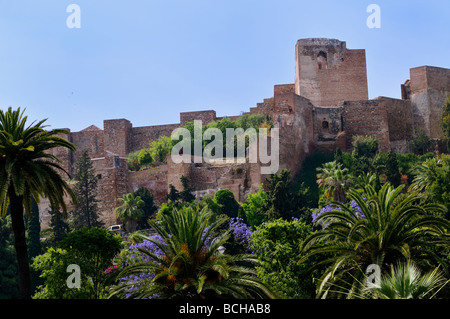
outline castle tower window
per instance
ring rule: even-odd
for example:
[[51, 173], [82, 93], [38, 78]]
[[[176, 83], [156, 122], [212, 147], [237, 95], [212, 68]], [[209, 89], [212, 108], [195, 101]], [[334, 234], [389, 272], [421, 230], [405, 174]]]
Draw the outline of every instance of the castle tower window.
[[326, 69], [327, 69], [327, 54], [325, 52], [321, 51], [320, 51], [317, 57], [317, 61], [318, 67], [319, 70]]
[[323, 121], [322, 124], [322, 129], [324, 130], [328, 130], [329, 128], [329, 122], [327, 121]]

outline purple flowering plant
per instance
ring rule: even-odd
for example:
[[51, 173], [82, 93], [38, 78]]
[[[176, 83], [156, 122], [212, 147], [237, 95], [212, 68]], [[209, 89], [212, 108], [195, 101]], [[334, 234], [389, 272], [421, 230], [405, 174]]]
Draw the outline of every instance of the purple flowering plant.
[[233, 231], [235, 240], [243, 244], [244, 247], [248, 250], [250, 250], [250, 243], [251, 237], [253, 233], [249, 226], [246, 224], [242, 218], [237, 217], [235, 218], [231, 218], [229, 225], [230, 229]]
[[[146, 251], [154, 254], [157, 256], [163, 256], [163, 251], [153, 242], [156, 241], [164, 245], [164, 239], [159, 235], [154, 235], [148, 238], [152, 240], [143, 239], [143, 242], [130, 245], [121, 255], [120, 268], [122, 269], [125, 267], [139, 263], [156, 263], [147, 254], [143, 254], [142, 251]], [[125, 299], [131, 298], [133, 292], [137, 290], [140, 286], [148, 284], [148, 282], [154, 278], [154, 274], [144, 273], [140, 273], [119, 278], [119, 284], [133, 284], [126, 289]], [[149, 297], [149, 299], [158, 297], [157, 294]], [[115, 266], [117, 271], [117, 266]]]
[[[341, 207], [337, 204], [328, 204], [320, 209], [316, 209], [312, 214], [312, 222], [315, 223], [318, 218], [324, 213], [334, 211], [342, 211]], [[366, 219], [361, 209], [357, 203], [353, 200], [352, 200], [350, 204], [348, 206], [349, 210], [357, 217], [361, 218]], [[319, 221], [319, 225], [320, 224], [325, 228], [326, 228], [329, 222], [325, 221]]]

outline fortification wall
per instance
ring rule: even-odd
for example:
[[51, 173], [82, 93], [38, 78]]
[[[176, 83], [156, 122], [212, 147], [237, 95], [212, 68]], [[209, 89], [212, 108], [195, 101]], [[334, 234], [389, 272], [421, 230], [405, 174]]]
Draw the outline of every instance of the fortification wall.
[[379, 97], [374, 100], [378, 100], [381, 102], [380, 106], [385, 107], [387, 114], [390, 144], [390, 148], [396, 152], [404, 153], [409, 151], [409, 143], [414, 137], [414, 125], [412, 105], [410, 100], [403, 100], [385, 97]]
[[204, 163], [199, 165], [193, 165], [191, 172], [191, 182], [194, 186], [196, 191], [207, 190], [214, 192], [220, 189], [226, 188], [232, 191], [235, 197], [239, 201], [243, 201], [246, 193], [248, 173], [247, 172], [249, 164], [243, 164], [236, 163], [213, 165]]
[[131, 130], [131, 142], [129, 148], [129, 152], [132, 152], [140, 150], [144, 148], [148, 148], [150, 142], [155, 140], [162, 136], [166, 136], [170, 137], [174, 130], [180, 127], [180, 124], [170, 124], [166, 125], [162, 125], [139, 127], [133, 127]]
[[118, 198], [131, 191], [128, 185], [128, 175], [127, 160], [122, 157], [114, 156], [107, 154], [108, 155], [102, 158], [93, 159], [92, 162], [98, 178], [97, 191], [97, 199], [99, 199], [98, 207], [100, 219], [104, 222], [107, 227], [117, 223], [115, 209], [119, 205]]
[[167, 199], [166, 196], [168, 192], [168, 168], [167, 164], [159, 166], [159, 168], [155, 168], [147, 170], [139, 171], [128, 171], [128, 183], [130, 191], [134, 192], [141, 187], [146, 187], [150, 192], [153, 196], [155, 204], [160, 205], [168, 200]]
[[341, 117], [342, 109], [339, 107], [313, 107], [313, 127], [314, 131], [315, 151], [318, 152], [323, 152], [327, 153], [334, 152], [336, 148], [336, 138], [338, 134], [342, 131], [342, 122]]
[[259, 114], [272, 115], [274, 107], [274, 98], [272, 97], [273, 98], [268, 98], [263, 100], [263, 102], [259, 103], [258, 102], [256, 107], [251, 107], [249, 113], [252, 114]]
[[307, 154], [312, 153], [314, 148], [313, 113], [313, 106], [309, 100], [294, 93], [280, 94], [275, 96], [275, 101], [273, 121], [275, 127], [279, 128], [279, 171], [285, 168], [291, 171], [292, 176], [299, 170]]
[[183, 125], [189, 122], [196, 120], [202, 120], [204, 126], [205, 125], [216, 120], [216, 111], [212, 110], [207, 110], [205, 111], [184, 112], [180, 112], [180, 124]]
[[111, 152], [120, 156], [125, 157], [130, 151], [132, 126], [129, 120], [123, 119], [116, 119], [112, 120], [104, 120], [104, 150]]
[[390, 151], [389, 127], [388, 120], [388, 115], [384, 103], [380, 100], [365, 100], [361, 101], [348, 101], [342, 102], [343, 112], [343, 129], [346, 133], [347, 145], [346, 150], [352, 150], [352, 137], [356, 135], [367, 135], [372, 136], [379, 141], [379, 151], [386, 152]]
[[77, 162], [83, 150], [87, 148], [90, 158], [96, 158], [104, 156], [104, 138], [102, 129], [97, 131], [85, 131], [75, 132], [71, 133], [71, 142], [77, 146], [77, 150], [72, 155], [71, 161], [73, 166]]
[[[72, 173], [72, 153], [69, 149], [62, 147], [57, 147], [47, 151], [51, 154], [55, 156], [62, 161], [59, 164], [63, 170], [64, 169], [66, 173], [62, 172], [60, 172], [63, 177], [67, 179], [67, 174], [71, 175]], [[55, 135], [66, 140], [67, 141], [71, 142], [71, 134], [69, 129], [64, 129], [68, 131], [68, 134], [64, 134], [62, 133]]]

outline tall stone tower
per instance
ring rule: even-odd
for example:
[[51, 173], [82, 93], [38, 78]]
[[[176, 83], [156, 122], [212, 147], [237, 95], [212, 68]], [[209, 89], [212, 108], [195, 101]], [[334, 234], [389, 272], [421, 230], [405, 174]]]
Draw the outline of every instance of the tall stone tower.
[[337, 106], [340, 101], [345, 101], [368, 100], [368, 91], [365, 50], [350, 50], [346, 48], [346, 42], [340, 41], [335, 39], [317, 38], [311, 38], [309, 39], [299, 39], [296, 45], [295, 60], [296, 65], [295, 86], [295, 93], [309, 99], [314, 106]]
[[[408, 81], [407, 92], [403, 93], [403, 98], [407, 98], [411, 100], [414, 116], [414, 127], [422, 127], [430, 138], [442, 138], [442, 130], [440, 126], [442, 110], [446, 100], [447, 96], [450, 92], [450, 69], [428, 66], [422, 66], [410, 69], [410, 81]], [[401, 86], [404, 90], [405, 85]]]

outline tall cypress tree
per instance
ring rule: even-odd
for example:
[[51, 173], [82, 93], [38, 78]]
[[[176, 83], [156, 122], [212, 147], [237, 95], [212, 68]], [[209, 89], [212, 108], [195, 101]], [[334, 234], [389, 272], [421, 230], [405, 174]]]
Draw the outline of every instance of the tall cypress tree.
[[184, 176], [184, 175], [180, 178], [183, 188], [183, 190], [179, 193], [180, 195], [180, 199], [185, 203], [189, 203], [195, 200], [195, 195], [191, 193], [195, 190], [194, 189], [191, 185], [190, 187], [190, 179]]
[[97, 193], [97, 177], [87, 150], [83, 150], [80, 158], [76, 164], [76, 172], [74, 177], [76, 184], [74, 188], [74, 192], [78, 201], [71, 213], [73, 228], [76, 230], [80, 229], [84, 227], [90, 228], [95, 227], [102, 227], [105, 225], [99, 220], [98, 211], [98, 207], [97, 203], [100, 202], [96, 199]]
[[401, 176], [399, 170], [396, 152], [390, 151], [387, 158], [386, 165], [386, 175], [387, 179], [394, 187], [398, 187], [400, 184], [401, 180]]
[[61, 213], [56, 211], [50, 211], [48, 212], [51, 216], [51, 218], [49, 226], [53, 231], [53, 237], [51, 243], [52, 246], [55, 247], [57, 246], [57, 243], [64, 239], [66, 236], [70, 231], [69, 225], [66, 222], [62, 217]]

